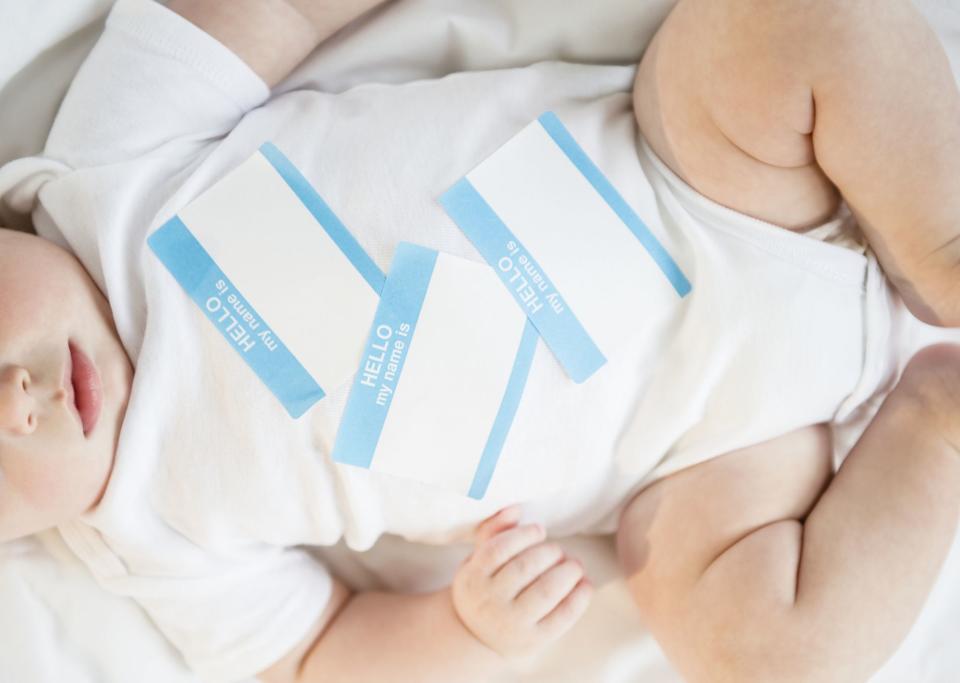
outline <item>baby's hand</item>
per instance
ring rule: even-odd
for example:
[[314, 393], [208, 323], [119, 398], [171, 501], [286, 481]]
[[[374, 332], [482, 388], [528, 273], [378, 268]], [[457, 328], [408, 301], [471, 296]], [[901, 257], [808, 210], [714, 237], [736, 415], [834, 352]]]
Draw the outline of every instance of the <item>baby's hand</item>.
[[578, 560], [567, 559], [558, 544], [545, 542], [545, 530], [537, 525], [517, 526], [519, 509], [512, 506], [483, 522], [478, 528], [475, 550], [457, 572], [452, 587], [454, 608], [464, 624], [477, 639], [504, 657], [528, 655], [558, 638], [570, 629], [587, 609], [593, 589]]

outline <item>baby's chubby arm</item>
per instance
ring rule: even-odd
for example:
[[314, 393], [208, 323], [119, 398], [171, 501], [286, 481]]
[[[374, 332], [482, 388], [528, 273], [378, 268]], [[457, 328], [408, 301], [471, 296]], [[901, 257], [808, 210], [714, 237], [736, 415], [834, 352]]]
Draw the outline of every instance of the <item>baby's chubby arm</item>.
[[493, 516], [478, 526], [475, 551], [459, 568], [451, 587], [431, 594], [409, 595], [372, 592], [352, 594], [338, 582], [332, 604], [305, 639], [285, 658], [259, 676], [264, 683], [309, 683], [313, 681], [348, 680], [353, 683], [391, 681], [424, 683], [486, 680], [502, 669], [511, 658], [532, 654], [569, 630], [586, 610], [593, 590], [578, 561], [565, 558], [562, 549], [546, 541], [543, 527], [518, 524], [519, 510], [513, 506]]
[[283, 79], [317, 46], [353, 20], [375, 7], [384, 4], [387, 0], [170, 0], [167, 7], [190, 21], [216, 39], [243, 60], [271, 87]]

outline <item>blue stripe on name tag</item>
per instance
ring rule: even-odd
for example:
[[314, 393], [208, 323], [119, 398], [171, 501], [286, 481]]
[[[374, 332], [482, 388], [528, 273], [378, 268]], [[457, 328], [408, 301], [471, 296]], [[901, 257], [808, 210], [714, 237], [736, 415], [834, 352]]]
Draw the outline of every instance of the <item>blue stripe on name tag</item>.
[[529, 318], [525, 324], [518, 351], [504, 395], [479, 463], [468, 494], [472, 498], [481, 500], [486, 493], [508, 433], [511, 427], [522, 396], [534, 357], [539, 336]]
[[[532, 322], [572, 379], [580, 384], [606, 363], [606, 359], [557, 289], [529, 251], [522, 244], [466, 177], [440, 197], [441, 204], [486, 259]], [[528, 279], [529, 273], [539, 273], [543, 289], [536, 287]], [[526, 272], [520, 263], [522, 256], [530, 270]], [[515, 249], [510, 249], [510, 243], [515, 244]]]
[[[207, 317], [277, 398], [292, 417], [298, 418], [325, 395], [322, 389], [227, 277], [180, 219], [175, 216], [149, 237], [147, 243], [160, 260]], [[232, 304], [227, 298], [231, 295], [237, 297]]]
[[301, 173], [277, 147], [268, 141], [260, 147], [260, 152], [267, 159], [348, 259], [356, 268], [378, 295], [382, 291], [386, 276], [363, 249], [342, 222]]
[[538, 118], [540, 124], [570, 160], [601, 196], [610, 207], [633, 233], [651, 256], [677, 292], [682, 297], [686, 296], [692, 288], [690, 283], [674, 260], [645, 224], [578, 144], [554, 112], [546, 112]]
[[[438, 255], [435, 251], [407, 243], [400, 243], [396, 251], [389, 276], [384, 286], [359, 371], [356, 375], [337, 435], [332, 456], [335, 462], [366, 468], [370, 467], [410, 348]], [[387, 366], [395, 359], [397, 368], [391, 372]]]

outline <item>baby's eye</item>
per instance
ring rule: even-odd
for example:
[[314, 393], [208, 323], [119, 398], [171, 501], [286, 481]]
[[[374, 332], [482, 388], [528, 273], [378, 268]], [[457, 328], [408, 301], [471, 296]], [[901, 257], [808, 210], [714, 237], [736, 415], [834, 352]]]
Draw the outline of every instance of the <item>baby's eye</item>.
[[32, 413], [28, 416], [27, 421], [28, 427], [33, 428], [35, 425], [36, 420], [34, 415]]

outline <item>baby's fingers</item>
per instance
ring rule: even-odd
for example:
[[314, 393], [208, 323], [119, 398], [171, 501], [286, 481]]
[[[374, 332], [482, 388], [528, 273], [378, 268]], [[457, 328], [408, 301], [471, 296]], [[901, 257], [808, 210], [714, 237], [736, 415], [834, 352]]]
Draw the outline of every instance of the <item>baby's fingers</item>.
[[544, 634], [551, 639], [559, 637], [573, 626], [583, 615], [589, 606], [593, 592], [593, 587], [585, 576], [575, 587], [560, 603], [556, 608], [541, 620], [538, 625]]
[[476, 544], [479, 545], [487, 541], [503, 531], [514, 526], [518, 523], [521, 509], [519, 505], [513, 505], [499, 511], [479, 524], [476, 530], [475, 539]]
[[497, 592], [507, 599], [512, 600], [522, 591], [548, 570], [563, 560], [565, 552], [555, 543], [540, 543], [523, 551], [499, 569], [493, 577]]
[[548, 570], [517, 596], [516, 601], [519, 607], [534, 621], [539, 621], [552, 612], [580, 581], [584, 577], [582, 565], [577, 560], [567, 560]]
[[499, 534], [478, 547], [473, 555], [477, 569], [483, 576], [490, 576], [517, 555], [532, 546], [543, 541], [545, 537], [544, 528], [538, 525], [525, 525], [512, 528]]

